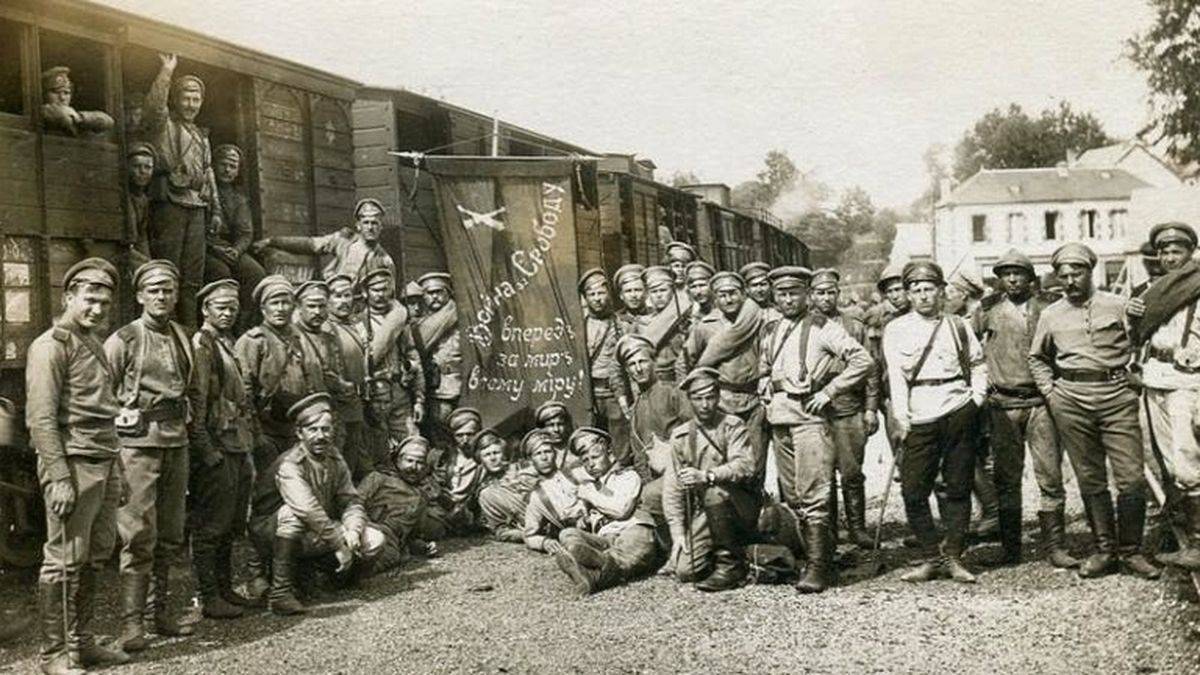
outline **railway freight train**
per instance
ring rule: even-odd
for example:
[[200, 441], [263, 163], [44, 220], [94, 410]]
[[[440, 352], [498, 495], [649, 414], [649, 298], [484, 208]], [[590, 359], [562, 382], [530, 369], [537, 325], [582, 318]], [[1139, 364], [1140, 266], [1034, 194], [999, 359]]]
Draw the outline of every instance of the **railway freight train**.
[[[445, 103], [404, 91], [368, 88], [352, 80], [84, 0], [8, 0], [0, 5], [0, 564], [27, 565], [37, 561], [43, 525], [33, 457], [22, 424], [25, 353], [31, 341], [51, 324], [62, 300], [61, 278], [68, 267], [86, 256], [102, 256], [123, 265], [132, 235], [126, 227], [125, 150], [135, 138], [143, 97], [159, 69], [159, 53], [179, 55], [177, 74], [197, 74], [207, 85], [197, 124], [208, 129], [212, 146], [233, 142], [243, 151], [240, 185], [250, 203], [256, 236], [325, 234], [350, 224], [356, 198], [378, 197], [389, 211], [383, 240], [407, 280], [444, 267], [432, 183], [388, 151], [423, 151], [438, 147], [451, 154], [552, 155], [598, 153]], [[580, 206], [577, 219], [580, 266], [613, 270], [627, 262], [656, 263], [667, 241], [686, 240], [718, 268], [733, 269], [756, 258], [772, 264], [808, 263], [808, 248], [766, 217], [731, 209], [720, 185], [680, 189], [655, 182], [651, 163], [626, 155], [607, 155], [596, 162], [594, 203]], [[69, 68], [74, 108], [106, 114], [114, 123], [100, 131], [69, 134], [48, 131], [43, 109], [43, 73], [56, 66]], [[274, 252], [268, 266], [296, 280], [313, 276], [318, 260]], [[125, 283], [116, 316], [133, 315], [132, 295]]]

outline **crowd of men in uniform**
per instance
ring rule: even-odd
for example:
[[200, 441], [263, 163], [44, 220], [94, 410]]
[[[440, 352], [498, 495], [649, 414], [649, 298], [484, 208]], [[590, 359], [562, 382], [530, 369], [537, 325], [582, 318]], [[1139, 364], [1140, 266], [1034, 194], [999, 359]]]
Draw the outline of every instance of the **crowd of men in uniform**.
[[[62, 316], [29, 347], [26, 416], [47, 507], [48, 534], [38, 588], [45, 673], [75, 673], [93, 665], [125, 662], [154, 635], [189, 635], [171, 608], [170, 564], [188, 544], [202, 616], [229, 620], [265, 603], [275, 614], [301, 614], [318, 577], [343, 586], [416, 556], [437, 555], [439, 539], [481, 532], [549, 554], [582, 596], [661, 570], [710, 593], [746, 584], [749, 547], [788, 539], [804, 562], [794, 588], [816, 594], [837, 582], [838, 492], [850, 545], [870, 550], [862, 466], [867, 439], [884, 423], [894, 454], [905, 511], [921, 560], [903, 579], [976, 581], [964, 561], [974, 493], [994, 525], [1006, 565], [1022, 559], [1021, 480], [1028, 446], [1040, 495], [1038, 518], [1047, 561], [1088, 578], [1119, 571], [1154, 579], [1161, 571], [1143, 552], [1148, 466], [1162, 478], [1189, 534], [1163, 562], [1200, 570], [1200, 452], [1193, 429], [1200, 379], [1200, 333], [1194, 317], [1200, 289], [1196, 231], [1182, 222], [1157, 225], [1149, 235], [1161, 274], [1127, 301], [1093, 287], [1096, 254], [1080, 243], [1065, 244], [1052, 255], [1057, 289], [1041, 288], [1031, 259], [1013, 250], [994, 266], [1000, 289], [984, 298], [981, 287], [947, 282], [939, 265], [923, 261], [885, 270], [877, 285], [883, 300], [864, 315], [842, 303], [838, 271], [751, 263], [736, 271], [717, 271], [683, 242], [669, 244], [661, 266], [584, 271], [579, 280], [592, 389], [591, 426], [576, 423], [564, 402], [548, 401], [532, 413], [536, 425], [517, 440], [486, 426], [481, 411], [457, 406], [463, 387], [457, 317], [449, 274], [431, 272], [397, 293], [396, 265], [378, 242], [385, 209], [370, 198], [355, 206], [356, 225], [323, 237], [276, 237], [252, 243], [246, 205], [234, 188], [241, 152], [229, 145], [211, 152], [193, 122], [205, 89], [197, 77], [172, 78], [175, 59], [165, 55], [143, 118], [148, 142], [130, 149], [139, 261], [127, 280], [109, 260], [87, 258], [65, 272]], [[116, 644], [100, 645], [90, 633], [97, 571], [119, 547], [122, 608]], [[1066, 551], [1062, 454], [1075, 470], [1095, 551], [1081, 562]], [[269, 248], [323, 257], [319, 277], [299, 284], [266, 272], [251, 255]], [[121, 283], [130, 283], [142, 314], [108, 334]], [[232, 549], [244, 533], [250, 542], [246, 574], [235, 574]], [[767, 531], [765, 513], [788, 513], [791, 532]], [[765, 497], [776, 486], [782, 505]]]

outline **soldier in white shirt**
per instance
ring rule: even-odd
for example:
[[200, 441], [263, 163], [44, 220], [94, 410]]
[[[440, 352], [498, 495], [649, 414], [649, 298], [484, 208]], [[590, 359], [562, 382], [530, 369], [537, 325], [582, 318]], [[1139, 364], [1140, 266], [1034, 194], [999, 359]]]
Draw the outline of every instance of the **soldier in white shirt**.
[[[925, 261], [906, 264], [902, 278], [912, 304], [910, 312], [889, 322], [883, 332], [882, 348], [887, 368], [894, 416], [902, 444], [900, 463], [902, 491], [909, 525], [931, 559], [902, 577], [905, 581], [927, 581], [948, 574], [956, 581], [972, 584], [976, 579], [961, 562], [971, 507], [971, 492], [979, 435], [979, 408], [987, 393], [987, 372], [981, 346], [962, 318], [942, 313], [945, 283], [941, 267]], [[928, 503], [939, 471], [946, 489], [941, 508], [945, 537], [941, 540]]]

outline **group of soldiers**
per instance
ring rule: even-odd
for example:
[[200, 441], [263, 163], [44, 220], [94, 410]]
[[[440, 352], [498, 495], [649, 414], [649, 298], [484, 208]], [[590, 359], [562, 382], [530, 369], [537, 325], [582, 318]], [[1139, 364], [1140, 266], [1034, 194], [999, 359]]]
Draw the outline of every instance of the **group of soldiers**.
[[[62, 316], [29, 347], [27, 369], [27, 422], [47, 506], [48, 535], [38, 589], [45, 673], [75, 673], [93, 665], [124, 662], [147, 644], [147, 634], [186, 635], [194, 629], [176, 619], [169, 600], [171, 564], [189, 543], [199, 605], [209, 619], [231, 619], [264, 604], [277, 614], [299, 614], [321, 575], [339, 586], [437, 550], [444, 537], [481, 531], [550, 555], [582, 596], [661, 570], [708, 593], [736, 589], [748, 579], [748, 548], [786, 537], [766, 531], [764, 513], [788, 512], [803, 569], [794, 587], [815, 594], [836, 583], [839, 497], [849, 545], [869, 550], [863, 461], [867, 440], [883, 425], [894, 454], [906, 516], [922, 559], [903, 579], [977, 581], [964, 562], [974, 494], [1001, 545], [1003, 565], [1022, 556], [1021, 482], [1027, 446], [1040, 494], [1038, 517], [1046, 560], [1088, 578], [1119, 571], [1154, 579], [1161, 571], [1143, 551], [1148, 475], [1164, 481], [1169, 505], [1188, 533], [1160, 561], [1200, 570], [1200, 451], [1193, 427], [1200, 384], [1200, 268], [1193, 260], [1198, 236], [1186, 223], [1165, 223], [1150, 229], [1158, 276], [1127, 300], [1094, 288], [1095, 253], [1080, 243], [1065, 244], [1052, 255], [1055, 288], [1040, 284], [1031, 259], [1014, 249], [997, 262], [998, 292], [950, 279], [931, 261], [885, 269], [877, 285], [882, 300], [864, 314], [844, 302], [837, 270], [749, 263], [736, 271], [718, 271], [682, 241], [667, 245], [662, 265], [586, 270], [579, 279], [592, 388], [590, 423], [577, 426], [566, 403], [550, 400], [533, 412], [535, 427], [516, 439], [486, 426], [480, 410], [459, 407], [462, 379], [457, 313], [449, 274], [429, 273], [397, 293], [396, 265], [379, 243], [385, 209], [373, 199], [358, 202], [353, 226], [322, 237], [275, 237], [253, 242], [248, 204], [235, 186], [242, 154], [234, 145], [212, 149], [195, 122], [205, 84], [194, 76], [174, 78], [175, 57], [164, 55], [129, 152], [132, 275], [125, 278], [110, 261], [89, 257], [65, 272]], [[89, 632], [97, 573], [119, 546], [122, 607], [117, 643], [100, 645]], [[1096, 551], [1080, 562], [1066, 550], [1063, 452], [1075, 472]], [[270, 248], [319, 258], [319, 276], [299, 284], [266, 272], [257, 257]], [[107, 335], [121, 285], [133, 288], [141, 315]], [[234, 544], [245, 532], [250, 542], [246, 585], [235, 590]], [[69, 74], [58, 70], [46, 76], [66, 91], [69, 106]], [[59, 110], [60, 124], [86, 122]]]

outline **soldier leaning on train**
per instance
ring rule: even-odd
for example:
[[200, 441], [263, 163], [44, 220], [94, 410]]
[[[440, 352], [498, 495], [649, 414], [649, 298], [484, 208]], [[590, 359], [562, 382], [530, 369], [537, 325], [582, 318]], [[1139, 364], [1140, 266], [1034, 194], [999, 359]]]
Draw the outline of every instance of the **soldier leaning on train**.
[[[123, 660], [146, 644], [146, 634], [185, 635], [193, 629], [171, 618], [168, 571], [190, 521], [192, 563], [203, 616], [232, 619], [263, 603], [282, 614], [300, 612], [318, 570], [343, 585], [414, 556], [438, 555], [437, 539], [478, 532], [550, 553], [581, 595], [662, 569], [706, 591], [725, 591], [746, 583], [750, 548], [769, 540], [764, 513], [790, 512], [795, 532], [774, 535], [805, 563], [795, 588], [816, 593], [836, 582], [837, 479], [840, 475], [850, 545], [868, 549], [861, 464], [866, 440], [878, 426], [881, 406], [895, 452], [908, 522], [926, 558], [902, 578], [976, 580], [964, 562], [973, 487], [983, 475], [996, 492], [997, 526], [1005, 565], [1021, 560], [1021, 478], [1026, 444], [1033, 458], [1045, 555], [1055, 567], [1080, 565], [1066, 552], [1062, 454], [1074, 467], [1097, 552], [1079, 566], [1083, 578], [1121, 569], [1151, 579], [1160, 573], [1141, 550], [1147, 502], [1137, 391], [1142, 392], [1150, 452], [1190, 521], [1179, 551], [1159, 560], [1200, 569], [1200, 456], [1194, 430], [1200, 339], [1194, 316], [1200, 289], [1193, 228], [1172, 222], [1153, 228], [1150, 239], [1165, 273], [1127, 303], [1091, 286], [1095, 255], [1082, 244], [1065, 244], [1052, 258], [1065, 297], [1037, 291], [1032, 261], [1013, 250], [996, 267], [1003, 291], [977, 300], [969, 288], [947, 310], [943, 272], [932, 262], [885, 270], [877, 287], [886, 299], [860, 321], [840, 309], [837, 271], [749, 264], [742, 273], [716, 271], [682, 243], [669, 247], [662, 267], [625, 266], [610, 280], [598, 269], [580, 275], [596, 411], [581, 427], [561, 402], [547, 402], [515, 453], [477, 410], [459, 407], [461, 357], [449, 274], [427, 274], [400, 302], [394, 273], [362, 233], [338, 233], [327, 277], [295, 286], [281, 275], [265, 276], [247, 295], [235, 279], [212, 280], [193, 294], [204, 324], [193, 336], [173, 320], [186, 275], [170, 260], [148, 259], [131, 276], [143, 314], [100, 342], [120, 276], [110, 262], [89, 258], [66, 272], [63, 315], [29, 350], [27, 419], [46, 494], [49, 538], [39, 585], [47, 673]], [[122, 629], [112, 649], [88, 637], [95, 573], [121, 541]], [[233, 587], [232, 545], [248, 528], [252, 544], [245, 595]], [[261, 323], [236, 337], [245, 296], [257, 305]], [[783, 505], [770, 503], [766, 487], [768, 454], [777, 466]], [[976, 472], [985, 423], [993, 468]], [[364, 201], [355, 215], [378, 220], [382, 206]], [[937, 493], [944, 536], [935, 525], [928, 498]], [[156, 155], [137, 145], [130, 158], [152, 163]], [[1119, 492], [1113, 508], [1106, 459]]]

